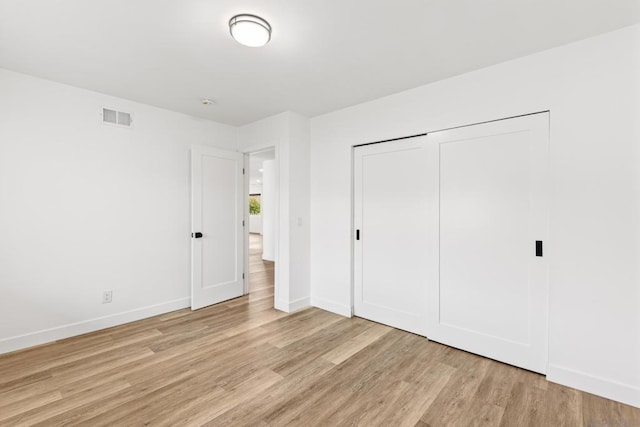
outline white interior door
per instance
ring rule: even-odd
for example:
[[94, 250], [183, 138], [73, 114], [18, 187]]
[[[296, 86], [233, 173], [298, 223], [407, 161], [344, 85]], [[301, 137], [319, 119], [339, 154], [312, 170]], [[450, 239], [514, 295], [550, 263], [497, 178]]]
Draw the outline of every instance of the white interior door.
[[193, 147], [191, 160], [192, 182], [192, 269], [191, 306], [193, 310], [243, 295], [244, 289], [243, 269], [244, 265], [243, 233], [244, 201], [243, 157], [241, 153], [205, 147]]
[[424, 216], [428, 213], [428, 201], [426, 197], [425, 144], [424, 136], [399, 141], [355, 147], [354, 155], [354, 315], [419, 334], [425, 335], [426, 325], [426, 294], [427, 266], [426, 253], [422, 249], [426, 235], [426, 227], [429, 223]]
[[428, 155], [427, 162], [429, 193], [439, 212], [432, 219], [431, 230], [437, 231], [425, 241], [429, 255], [429, 318], [428, 337], [436, 341], [544, 374], [547, 368], [547, 305], [548, 285], [546, 257], [537, 256], [537, 240], [546, 243], [548, 230], [547, 191], [547, 171], [549, 134], [548, 113], [544, 113], [433, 133], [427, 136]]

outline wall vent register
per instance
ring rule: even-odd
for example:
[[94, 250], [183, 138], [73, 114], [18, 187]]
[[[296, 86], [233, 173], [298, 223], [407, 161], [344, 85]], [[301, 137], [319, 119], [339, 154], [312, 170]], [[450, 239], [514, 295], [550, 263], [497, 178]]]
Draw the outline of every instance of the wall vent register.
[[131, 113], [118, 111], [106, 108], [102, 108], [102, 122], [105, 124], [113, 125], [130, 128], [132, 125], [132, 118]]

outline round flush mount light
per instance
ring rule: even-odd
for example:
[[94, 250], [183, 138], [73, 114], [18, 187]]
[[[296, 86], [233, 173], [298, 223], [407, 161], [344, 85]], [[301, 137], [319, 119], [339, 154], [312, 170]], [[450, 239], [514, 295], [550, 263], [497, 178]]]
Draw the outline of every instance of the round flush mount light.
[[265, 20], [257, 16], [248, 14], [242, 14], [232, 17], [229, 22], [230, 32], [235, 40], [241, 44], [251, 47], [258, 47], [266, 45], [270, 41], [272, 28], [269, 23]]

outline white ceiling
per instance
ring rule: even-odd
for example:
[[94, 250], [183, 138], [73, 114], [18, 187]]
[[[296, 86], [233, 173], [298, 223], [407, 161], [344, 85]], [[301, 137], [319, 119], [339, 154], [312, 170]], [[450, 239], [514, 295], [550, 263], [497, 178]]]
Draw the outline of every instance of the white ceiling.
[[[244, 124], [287, 110], [313, 116], [622, 27], [640, 22], [640, 0], [107, 0], [0, 0], [0, 67], [234, 125]], [[229, 36], [228, 21], [236, 13], [256, 13], [269, 21], [274, 29], [271, 42], [265, 48], [250, 48], [239, 45]], [[207, 108], [198, 101], [207, 96], [218, 103]]]

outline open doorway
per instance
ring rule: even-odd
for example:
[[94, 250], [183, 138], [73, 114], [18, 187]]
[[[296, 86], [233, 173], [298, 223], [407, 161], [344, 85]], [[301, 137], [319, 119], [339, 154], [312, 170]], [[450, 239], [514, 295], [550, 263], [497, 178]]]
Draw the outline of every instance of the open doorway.
[[270, 301], [273, 305], [274, 297], [274, 291], [276, 232], [277, 178], [275, 164], [275, 150], [271, 148], [249, 154], [249, 169], [248, 208], [249, 212], [248, 261], [248, 291], [250, 301], [259, 300]]

